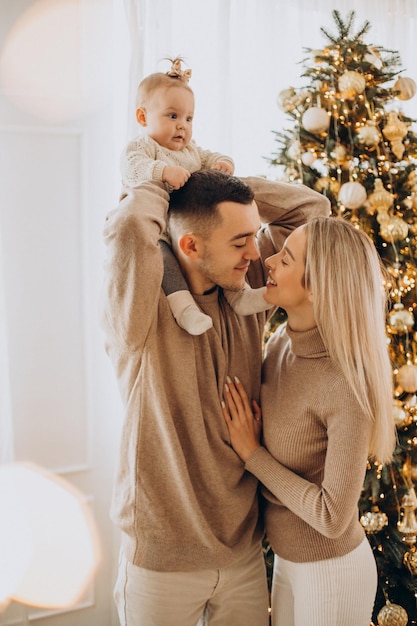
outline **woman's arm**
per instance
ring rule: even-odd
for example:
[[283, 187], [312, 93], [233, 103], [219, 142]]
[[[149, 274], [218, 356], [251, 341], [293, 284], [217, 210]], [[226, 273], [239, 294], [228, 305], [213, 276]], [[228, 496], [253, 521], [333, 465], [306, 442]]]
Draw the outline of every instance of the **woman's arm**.
[[329, 420], [327, 431], [328, 441], [323, 478], [321, 484], [311, 482], [284, 466], [256, 441], [251, 424], [254, 420], [254, 413], [250, 416], [249, 402], [241, 385], [236, 383], [234, 393], [225, 393], [225, 405], [223, 411], [229, 430], [233, 447], [245, 463], [247, 470], [254, 474], [271, 493], [286, 507], [326, 537], [333, 538], [340, 536], [349, 524], [356, 509], [363, 483], [366, 467], [371, 424], [367, 421], [348, 387], [341, 385], [339, 380], [338, 389], [328, 389], [329, 393], [339, 397], [339, 409]]

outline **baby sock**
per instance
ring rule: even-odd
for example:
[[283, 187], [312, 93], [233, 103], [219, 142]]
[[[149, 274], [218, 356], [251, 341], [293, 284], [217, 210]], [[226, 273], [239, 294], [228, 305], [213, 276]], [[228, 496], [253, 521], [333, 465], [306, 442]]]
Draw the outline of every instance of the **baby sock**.
[[173, 293], [167, 296], [169, 306], [178, 325], [192, 335], [198, 335], [202, 334], [212, 327], [213, 323], [211, 317], [205, 314], [200, 310], [191, 293], [185, 290], [181, 290]]
[[244, 288], [237, 292], [233, 292], [229, 290], [225, 290], [225, 297], [235, 312], [240, 315], [248, 315], [258, 313], [269, 309], [274, 306], [266, 302], [263, 296], [266, 292], [266, 287], [262, 287], [257, 289], [251, 289], [249, 285], [246, 284]]

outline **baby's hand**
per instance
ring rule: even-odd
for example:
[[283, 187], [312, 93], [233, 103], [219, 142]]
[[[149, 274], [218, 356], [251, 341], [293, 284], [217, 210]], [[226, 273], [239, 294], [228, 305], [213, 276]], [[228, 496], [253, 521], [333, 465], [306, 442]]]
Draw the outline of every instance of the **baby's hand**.
[[188, 180], [191, 175], [189, 171], [182, 167], [178, 166], [166, 166], [163, 170], [162, 177], [162, 181], [169, 184], [173, 189], [178, 189], [182, 187]]
[[232, 163], [228, 161], [217, 161], [211, 168], [211, 169], [218, 170], [227, 174], [232, 175], [233, 175], [234, 171], [234, 167]]

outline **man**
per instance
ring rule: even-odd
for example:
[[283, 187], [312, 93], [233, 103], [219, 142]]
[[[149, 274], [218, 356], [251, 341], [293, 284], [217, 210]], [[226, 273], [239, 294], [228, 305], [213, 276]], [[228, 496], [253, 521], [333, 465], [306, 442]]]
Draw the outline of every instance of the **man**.
[[237, 376], [250, 396], [259, 400], [263, 334], [267, 313], [239, 317], [225, 300], [222, 289], [240, 290], [247, 280], [253, 288], [266, 284], [262, 259], [279, 249], [289, 232], [315, 214], [329, 214], [329, 202], [311, 189], [253, 178], [244, 181], [213, 170], [194, 173], [184, 187], [171, 195], [168, 225], [174, 249], [190, 289], [202, 310], [213, 318], [213, 327], [202, 335], [192, 336], [176, 325], [161, 286], [164, 271], [158, 242], [167, 225], [167, 217], [156, 198], [169, 199], [163, 186], [152, 182], [127, 191], [118, 209], [108, 215], [105, 231], [108, 255], [106, 270], [104, 323], [107, 349], [114, 365], [126, 411], [111, 517], [122, 530], [122, 554], [115, 594], [121, 626], [195, 626], [201, 617], [209, 626], [268, 626], [268, 596], [261, 544], [263, 529], [258, 513], [257, 484], [232, 449], [221, 406], [227, 376]]

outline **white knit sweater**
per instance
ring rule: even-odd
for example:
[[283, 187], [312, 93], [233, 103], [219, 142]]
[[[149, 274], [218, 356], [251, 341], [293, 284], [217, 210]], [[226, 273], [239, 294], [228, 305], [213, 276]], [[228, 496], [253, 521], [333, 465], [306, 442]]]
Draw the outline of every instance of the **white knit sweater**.
[[162, 181], [162, 173], [165, 166], [180, 166], [193, 173], [202, 169], [210, 169], [217, 161], [228, 161], [233, 165], [232, 159], [219, 153], [202, 149], [192, 140], [188, 146], [178, 151], [173, 151], [161, 146], [152, 138], [144, 136], [139, 136], [128, 143], [120, 158], [120, 166], [123, 186], [136, 187], [142, 182], [147, 180]]

